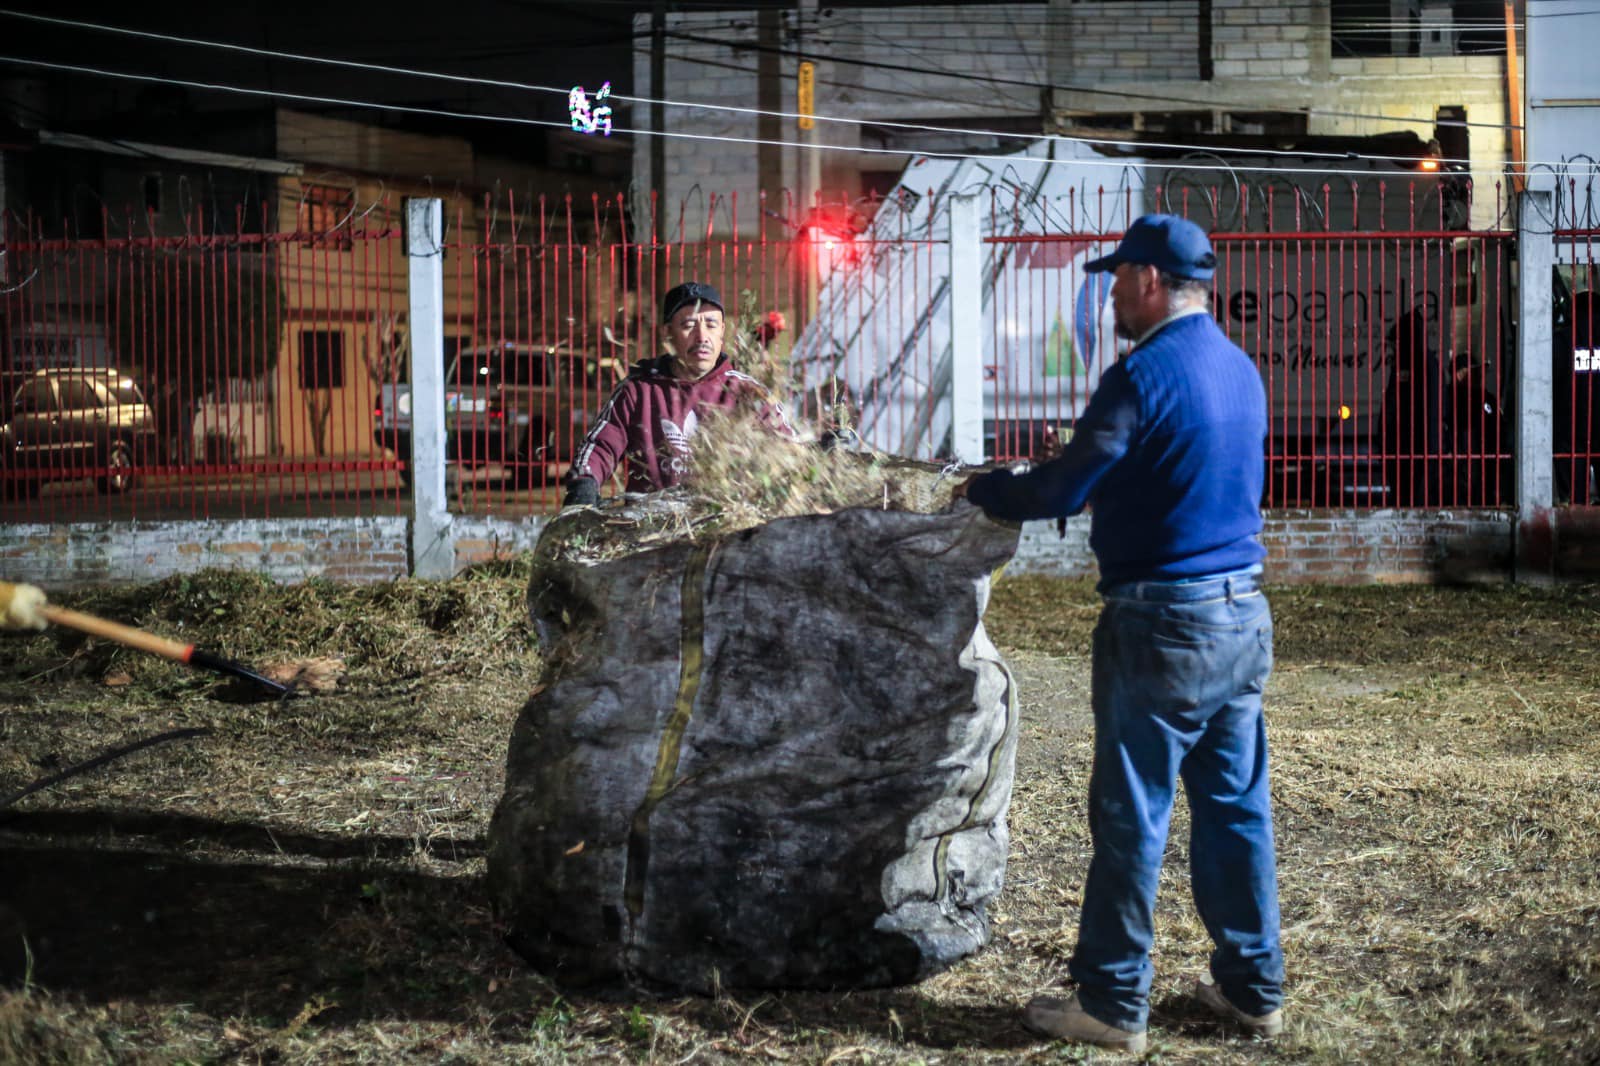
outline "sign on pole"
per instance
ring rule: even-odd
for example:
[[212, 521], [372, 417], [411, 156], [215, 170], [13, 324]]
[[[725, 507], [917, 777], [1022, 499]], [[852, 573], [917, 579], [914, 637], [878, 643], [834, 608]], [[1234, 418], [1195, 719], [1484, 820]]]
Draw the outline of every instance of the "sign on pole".
[[798, 74], [798, 127], [803, 130], [814, 129], [814, 79], [815, 63], [803, 60], [799, 65]]

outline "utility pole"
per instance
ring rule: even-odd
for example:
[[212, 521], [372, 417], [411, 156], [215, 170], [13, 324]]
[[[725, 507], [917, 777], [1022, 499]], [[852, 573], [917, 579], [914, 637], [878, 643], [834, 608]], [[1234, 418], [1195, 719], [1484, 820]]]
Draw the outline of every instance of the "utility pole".
[[[776, 8], [761, 8], [757, 16], [757, 37], [760, 48], [757, 59], [757, 107], [762, 112], [757, 118], [757, 162], [758, 187], [766, 196], [766, 204], [775, 208], [781, 205], [784, 185], [783, 168], [783, 148], [779, 142], [787, 139], [788, 131], [776, 113], [790, 110], [784, 89], [783, 62], [782, 11]], [[757, 218], [757, 231], [764, 227], [765, 220]]]
[[1512, 164], [1511, 181], [1514, 192], [1521, 193], [1526, 186], [1526, 173], [1524, 169], [1524, 119], [1522, 103], [1522, 80], [1518, 67], [1516, 31], [1516, 20], [1512, 0], [1505, 0], [1504, 9], [1506, 48], [1506, 68], [1508, 115], [1507, 120], [1510, 130]]
[[[819, 205], [821, 190], [821, 155], [818, 132], [814, 122], [805, 123], [801, 131], [802, 157], [799, 161], [800, 187], [799, 208], [802, 222], [810, 218]], [[819, 285], [816, 231], [814, 227], [803, 232], [809, 241], [805, 275], [805, 323], [814, 320], [817, 312]], [[817, 0], [796, 0], [796, 49], [802, 63], [809, 60], [805, 39], [808, 19], [814, 24], [818, 13]], [[812, 87], [815, 83], [815, 64], [812, 60]]]
[[[650, 147], [651, 227], [650, 241], [652, 245], [659, 239], [659, 220], [665, 208], [665, 139], [664, 135], [665, 61], [665, 32], [666, 10], [665, 0], [655, 0], [652, 11], [651, 80], [650, 94], [653, 102], [650, 106], [651, 143]], [[652, 265], [649, 298], [653, 303], [661, 294], [661, 277], [664, 266], [661, 256], [651, 252]]]

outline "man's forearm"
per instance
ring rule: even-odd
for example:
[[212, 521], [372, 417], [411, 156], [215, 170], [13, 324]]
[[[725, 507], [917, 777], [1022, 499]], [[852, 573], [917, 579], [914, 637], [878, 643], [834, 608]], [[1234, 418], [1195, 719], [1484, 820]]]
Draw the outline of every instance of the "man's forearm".
[[1020, 474], [1000, 469], [975, 478], [967, 488], [966, 497], [992, 517], [1020, 521], [1069, 516], [1082, 511], [1097, 481], [1128, 451], [1137, 422], [1137, 397], [1113, 385], [1092, 400], [1073, 436], [1057, 457]]

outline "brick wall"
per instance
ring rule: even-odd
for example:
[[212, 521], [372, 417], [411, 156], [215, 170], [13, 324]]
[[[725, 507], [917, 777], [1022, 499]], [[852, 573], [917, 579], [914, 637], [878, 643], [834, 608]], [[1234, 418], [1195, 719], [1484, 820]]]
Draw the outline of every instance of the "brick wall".
[[[1135, 40], [1125, 39], [1107, 46], [1114, 61], [1089, 60], [1077, 46], [1053, 51], [1052, 84], [1068, 86], [1116, 82], [1118, 90], [1150, 98], [1148, 103], [1067, 88], [1054, 93], [1059, 122], [1069, 126], [1097, 113], [1160, 110], [1164, 96], [1190, 101], [1187, 111], [1211, 107], [1217, 116], [1240, 110], [1309, 108], [1308, 132], [1316, 135], [1361, 136], [1408, 129], [1427, 139], [1440, 106], [1465, 106], [1469, 121], [1482, 124], [1470, 128], [1470, 157], [1478, 170], [1492, 173], [1507, 160], [1509, 143], [1503, 130], [1494, 127], [1507, 121], [1504, 56], [1460, 56], [1331, 58], [1330, 0], [1213, 0], [1212, 41], [1213, 78], [1202, 82], [1196, 74], [1148, 63]], [[1051, 0], [1057, 40], [1069, 41], [1098, 29], [1097, 3]], [[1495, 226], [1504, 207], [1491, 179], [1480, 177], [1470, 222], [1476, 229]], [[1169, 10], [1169, 0], [1142, 0], [1113, 6], [1124, 21], [1138, 22]]]
[[[29, 582], [48, 588], [151, 581], [208, 568], [250, 570], [287, 584], [319, 577], [352, 584], [392, 581], [409, 574], [409, 521], [399, 516], [355, 518], [61, 524], [16, 524], [0, 526], [0, 578]], [[542, 527], [542, 520], [515, 521], [457, 516], [452, 523], [458, 569], [531, 549]]]
[[1069, 49], [1073, 80], [1081, 84], [1099, 81], [1117, 81], [1156, 77], [1194, 80], [1200, 76], [1200, 58], [1198, 44], [1198, 3], [1194, 0], [1153, 0], [1135, 5], [1091, 0], [1068, 7], [1069, 31], [1061, 38]]
[[[1401, 118], [1432, 119], [1440, 105], [1465, 106], [1472, 122], [1471, 151], [1475, 165], [1490, 171], [1506, 161], [1507, 138], [1492, 126], [1506, 121], [1504, 59], [1493, 56], [1331, 58], [1330, 0], [1212, 0], [1211, 81], [1200, 81], [1198, 0], [1052, 0], [1048, 3], [833, 9], [823, 5], [813, 20], [797, 24], [794, 10], [782, 11], [772, 48], [818, 55], [817, 113], [841, 118], [914, 122], [947, 120], [978, 128], [988, 119], [1035, 117], [1046, 128], [1039, 98], [1026, 84], [1085, 87], [1056, 91], [1053, 107], [1068, 125], [1087, 114], [1164, 108], [1163, 97], [1195, 101], [1184, 110], [1237, 111], [1241, 105], [1317, 109], [1308, 129], [1313, 134], [1357, 135], [1411, 128], [1428, 137], [1432, 126], [1396, 122]], [[758, 107], [759, 19], [755, 11], [669, 13], [668, 30], [701, 39], [669, 38], [665, 68], [667, 99]], [[675, 227], [679, 203], [687, 201], [692, 227], [704, 226], [706, 197], [740, 189], [737, 223], [741, 234], [754, 234], [762, 220], [752, 191], [760, 170], [754, 145], [670, 139], [665, 146], [667, 222]], [[669, 129], [739, 139], [759, 137], [755, 115], [668, 108]], [[821, 184], [829, 193], [857, 194], [861, 171], [898, 168], [905, 156], [824, 154]], [[768, 148], [779, 184], [798, 192], [805, 153], [795, 148]], [[854, 125], [822, 122], [815, 131], [819, 143], [845, 148], [876, 146]], [[636, 93], [649, 95], [649, 16], [640, 15], [633, 25], [641, 40], [634, 56]], [[786, 54], [774, 59], [782, 111], [795, 108], [796, 59]], [[649, 192], [650, 137], [638, 137], [633, 147], [637, 189]], [[1473, 225], [1486, 228], [1496, 221], [1495, 191], [1486, 182], [1475, 202]], [[717, 235], [731, 231], [736, 213], [720, 203], [711, 222]], [[792, 120], [779, 120], [768, 137], [797, 142], [802, 136]], [[628, 120], [647, 129], [651, 109], [634, 104]], [[850, 59], [913, 67], [908, 71], [857, 66]], [[1112, 84], [1135, 97], [1117, 97], [1094, 91]], [[964, 80], [956, 75], [994, 76], [1002, 85]], [[953, 37], [969, 47], [952, 49]]]
[[[1510, 579], [1513, 524], [1512, 516], [1498, 512], [1431, 513], [1386, 511], [1353, 512], [1282, 511], [1269, 513], [1262, 538], [1268, 552], [1264, 575], [1268, 582], [1278, 584], [1320, 583], [1331, 584], [1418, 583]], [[1019, 550], [1007, 572], [1094, 576], [1097, 572], [1088, 546], [1089, 518], [1082, 516], [1068, 521], [1065, 537], [1059, 537], [1054, 522], [1027, 523]], [[1569, 551], [1568, 562], [1579, 553]]]
[[1327, 10], [1327, 2], [1317, 3], [1312, 0], [1279, 0], [1270, 4], [1258, 0], [1214, 0], [1212, 39], [1213, 74], [1216, 79], [1249, 78], [1303, 78], [1311, 74], [1313, 66], [1314, 29], [1321, 13]]
[[[253, 570], [285, 583], [317, 577], [355, 583], [391, 581], [408, 573], [408, 523], [402, 517], [287, 520], [197, 521], [134, 524], [10, 525], [0, 527], [0, 578], [33, 582], [49, 589], [89, 584], [148, 581], [210, 567]], [[1505, 512], [1344, 512], [1280, 511], [1269, 513], [1263, 538], [1268, 550], [1267, 577], [1270, 582], [1349, 584], [1509, 579], [1514, 519]], [[1028, 523], [1010, 571], [1082, 576], [1096, 573], [1088, 544], [1089, 519], [1081, 516], [1068, 522], [1065, 539], [1058, 538], [1054, 522]], [[544, 523], [457, 515], [452, 524], [458, 569], [531, 550]], [[1586, 580], [1600, 579], [1600, 508], [1555, 511], [1554, 562], [1558, 576]]]

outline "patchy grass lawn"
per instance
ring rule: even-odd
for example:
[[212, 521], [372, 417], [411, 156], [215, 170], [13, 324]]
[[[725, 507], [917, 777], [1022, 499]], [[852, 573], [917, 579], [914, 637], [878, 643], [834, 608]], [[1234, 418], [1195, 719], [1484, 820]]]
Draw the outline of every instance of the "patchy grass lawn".
[[[0, 639], [0, 795], [125, 741], [171, 729], [207, 728], [209, 735], [154, 747], [30, 796], [0, 814], [0, 945], [29, 945], [26, 986], [0, 994], [0, 1063], [501, 1063], [591, 1061], [1015, 1062], [1112, 1058], [1029, 1038], [1015, 1025], [1018, 1003], [1064, 977], [1089, 850], [1084, 811], [1088, 767], [1087, 646], [1097, 604], [1088, 584], [1012, 577], [997, 587], [988, 625], [1018, 674], [1025, 718], [1012, 816], [1014, 851], [990, 949], [918, 987], [842, 994], [742, 992], [701, 999], [621, 987], [582, 991], [553, 987], [498, 942], [481, 888], [483, 833], [501, 786], [505, 740], [540, 664], [522, 608], [526, 572], [501, 566], [442, 583], [278, 588], [248, 577], [213, 573], [60, 599], [248, 663], [336, 654], [351, 668], [336, 692], [277, 703], [230, 702], [243, 693], [214, 677], [65, 632]], [[1600, 1043], [1600, 597], [1593, 588], [1274, 589], [1278, 664], [1269, 692], [1291, 1029], [1273, 1046], [1231, 1040], [1197, 1009], [1185, 990], [1204, 966], [1209, 943], [1188, 899], [1185, 815], [1177, 812], [1159, 906], [1151, 1058], [1169, 1062], [1597, 1060]]]

